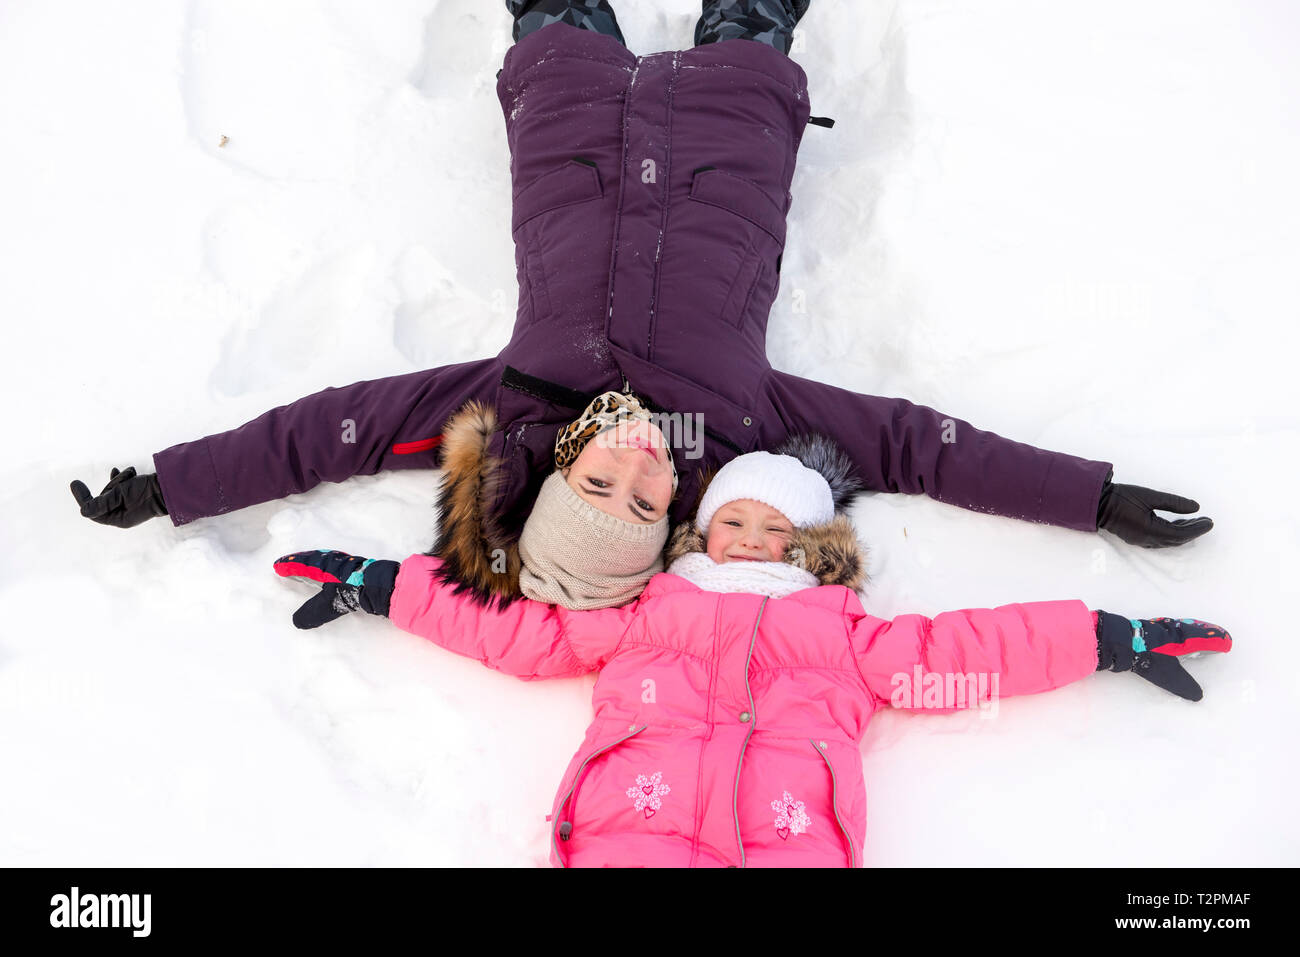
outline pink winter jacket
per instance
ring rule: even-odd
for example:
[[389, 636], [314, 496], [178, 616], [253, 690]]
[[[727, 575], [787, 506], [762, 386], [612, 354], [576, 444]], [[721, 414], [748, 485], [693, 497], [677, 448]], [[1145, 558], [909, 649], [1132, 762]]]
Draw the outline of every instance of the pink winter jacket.
[[867, 806], [859, 744], [874, 710], [888, 705], [949, 711], [995, 693], [1000, 697], [1046, 691], [1094, 673], [1098, 659], [1092, 612], [1080, 601], [1037, 602], [883, 620], [866, 614], [855, 592], [841, 585], [814, 586], [779, 599], [755, 594], [709, 592], [672, 573], [655, 574], [637, 601], [617, 608], [577, 611], [525, 599], [490, 611], [430, 578], [440, 559], [418, 554], [401, 563], [390, 605], [390, 618], [398, 627], [525, 680], [600, 672], [593, 694], [595, 717], [564, 775], [551, 809], [550, 860], [556, 866], [861, 866]]

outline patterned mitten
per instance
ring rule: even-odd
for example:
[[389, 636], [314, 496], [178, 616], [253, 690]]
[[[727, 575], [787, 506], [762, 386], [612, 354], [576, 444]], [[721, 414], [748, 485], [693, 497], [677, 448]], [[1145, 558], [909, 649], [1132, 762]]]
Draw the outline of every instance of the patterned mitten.
[[1130, 619], [1098, 610], [1098, 669], [1119, 672], [1131, 670], [1165, 690], [1191, 701], [1200, 701], [1203, 695], [1202, 689], [1178, 662], [1178, 656], [1201, 651], [1228, 652], [1232, 645], [1231, 636], [1218, 625], [1190, 618], [1176, 619], [1166, 617], [1149, 620]]
[[300, 629], [316, 628], [359, 608], [367, 613], [386, 616], [400, 563], [395, 561], [367, 559], [337, 551], [318, 549], [283, 556], [275, 561], [274, 568], [279, 576], [324, 584], [321, 591], [306, 602], [294, 613], [293, 622]]

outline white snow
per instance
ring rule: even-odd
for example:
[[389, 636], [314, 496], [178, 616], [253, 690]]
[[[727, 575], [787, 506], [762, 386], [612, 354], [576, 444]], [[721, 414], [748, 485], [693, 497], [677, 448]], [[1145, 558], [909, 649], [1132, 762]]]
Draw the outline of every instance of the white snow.
[[[490, 355], [504, 346], [514, 320], [509, 161], [494, 76], [511, 37], [504, 4], [479, 0], [67, 3], [9, 0], [0, 6], [0, 293], [8, 451], [0, 471], [0, 864], [12, 866], [275, 865], [546, 865], [549, 804], [589, 719], [592, 679], [521, 683], [359, 613], [313, 633], [294, 630], [290, 614], [311, 593], [272, 574], [273, 558], [306, 546], [398, 559], [429, 546], [435, 472], [367, 476], [176, 529], [164, 518], [125, 532], [82, 520], [66, 486], [75, 477], [100, 490], [112, 465], [152, 471], [151, 452], [239, 424], [319, 389]], [[1297, 389], [1300, 228], [1297, 9], [1281, 1], [1084, 3], [814, 0], [793, 54], [809, 73], [812, 112], [838, 121], [804, 134], [769, 350], [776, 367], [863, 392], [909, 398], [1017, 440], [1116, 463], [1116, 479], [1196, 497], [1217, 527], [1185, 548], [1148, 551], [1102, 536], [1010, 521], [903, 495], [865, 497], [853, 515], [873, 554], [867, 608], [880, 616], [1070, 597], [1131, 616], [1195, 616], [1227, 626], [1237, 648], [1189, 662], [1206, 698], [1190, 705], [1129, 675], [1099, 674], [1053, 693], [1001, 701], [996, 717], [880, 714], [862, 747], [869, 802], [866, 865], [1294, 865], [1300, 861], [1294, 806], [1300, 646], [1295, 640]], [[639, 54], [689, 46], [698, 2], [615, 3], [630, 47]]]

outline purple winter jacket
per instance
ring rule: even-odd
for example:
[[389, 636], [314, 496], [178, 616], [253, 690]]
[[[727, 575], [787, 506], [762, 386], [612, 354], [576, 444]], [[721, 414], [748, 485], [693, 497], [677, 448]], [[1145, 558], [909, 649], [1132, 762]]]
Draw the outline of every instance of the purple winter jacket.
[[[384, 469], [437, 468], [442, 426], [471, 398], [496, 406], [501, 427], [487, 450], [505, 463], [496, 506], [505, 528], [518, 532], [552, 463], [555, 437], [599, 392], [630, 387], [652, 411], [682, 414], [703, 425], [703, 443], [692, 458], [670, 434], [681, 484], [671, 519], [683, 521], [695, 503], [700, 469], [719, 466], [739, 454], [773, 447], [792, 433], [824, 431], [851, 455], [868, 489], [928, 495], [960, 507], [1082, 530], [1095, 530], [1100, 494], [1111, 465], [1020, 444], [909, 401], [852, 392], [772, 369], [765, 352], [766, 322], [777, 292], [796, 155], [810, 115], [805, 72], [795, 61], [765, 44], [738, 39], [638, 57], [610, 37], [556, 22], [527, 36], [508, 51], [496, 83], [511, 152], [513, 234], [520, 295], [512, 339], [497, 356], [325, 390], [264, 414], [239, 428], [167, 448], [153, 459], [172, 522], [177, 525]], [[355, 423], [355, 441], [343, 441], [345, 419]]]

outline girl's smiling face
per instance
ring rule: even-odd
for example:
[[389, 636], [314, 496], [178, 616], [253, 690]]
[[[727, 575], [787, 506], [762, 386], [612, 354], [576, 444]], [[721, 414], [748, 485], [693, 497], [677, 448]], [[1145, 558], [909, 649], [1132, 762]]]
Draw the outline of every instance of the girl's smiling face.
[[657, 426], [643, 419], [630, 423], [621, 423], [592, 437], [572, 464], [563, 471], [566, 482], [579, 496], [612, 516], [634, 524], [653, 524], [665, 515], [672, 499], [672, 471], [666, 437]]
[[749, 499], [740, 499], [728, 503], [717, 510], [710, 522], [707, 539], [707, 554], [717, 564], [737, 561], [757, 561], [780, 562], [794, 534], [794, 525], [781, 512], [763, 503]]

